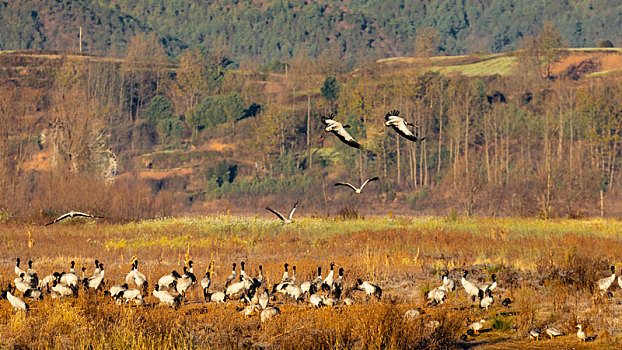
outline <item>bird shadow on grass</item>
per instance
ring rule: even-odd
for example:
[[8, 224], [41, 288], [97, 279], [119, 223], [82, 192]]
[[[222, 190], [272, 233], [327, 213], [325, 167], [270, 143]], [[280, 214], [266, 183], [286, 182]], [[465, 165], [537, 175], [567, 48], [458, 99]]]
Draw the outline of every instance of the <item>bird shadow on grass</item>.
[[[510, 337], [504, 337], [502, 338], [492, 339], [473, 341], [458, 341], [455, 346], [459, 349], [469, 349], [477, 347], [482, 346], [492, 345], [505, 342], [511, 339]], [[482, 333], [489, 332], [492, 330], [483, 330], [479, 332]]]

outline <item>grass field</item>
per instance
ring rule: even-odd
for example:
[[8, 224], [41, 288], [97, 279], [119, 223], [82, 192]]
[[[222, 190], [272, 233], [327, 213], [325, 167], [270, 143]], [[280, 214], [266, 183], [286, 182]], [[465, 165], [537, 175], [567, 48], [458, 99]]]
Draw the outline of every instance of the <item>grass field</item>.
[[[0, 285], [3, 290], [14, 277], [14, 258], [31, 259], [40, 278], [55, 271], [68, 271], [71, 259], [92, 274], [94, 258], [103, 261], [106, 267], [106, 287], [121, 284], [135, 254], [140, 261], [140, 269], [149, 279], [151, 292], [158, 278], [174, 269], [180, 271], [187, 257], [195, 261], [195, 273], [200, 280], [212, 255], [217, 275], [213, 277], [212, 290], [221, 290], [234, 262], [246, 261], [248, 274], [255, 276], [259, 265], [263, 265], [268, 285], [280, 282], [283, 262], [298, 266], [298, 282], [313, 279], [318, 265], [323, 267], [325, 277], [331, 260], [345, 269], [345, 286], [353, 286], [357, 278], [374, 282], [384, 289], [381, 301], [368, 301], [363, 292], [353, 290], [354, 305], [315, 309], [277, 297], [276, 303], [282, 313], [262, 324], [258, 316], [243, 317], [237, 301], [222, 305], [203, 303], [200, 287], [191, 291], [185, 303], [177, 310], [157, 304], [153, 295], [146, 296], [144, 307], [117, 306], [109, 297], [80, 291], [78, 297], [59, 300], [27, 301], [32, 309], [27, 313], [14, 311], [6, 300], [0, 300], [0, 348], [128, 348], [372, 348], [582, 348], [618, 347], [622, 345], [620, 289], [615, 282], [611, 299], [594, 290], [594, 281], [608, 275], [608, 266], [613, 264], [622, 269], [622, 222], [614, 220], [557, 220], [423, 217], [416, 218], [394, 217], [343, 220], [332, 218], [300, 218], [292, 224], [284, 226], [275, 220], [222, 215], [216, 217], [168, 219], [122, 224], [109, 224], [86, 220], [60, 223], [48, 227], [7, 224], [0, 225]], [[494, 291], [495, 303], [488, 311], [472, 306], [459, 282], [462, 269], [469, 269], [469, 280], [481, 285], [489, 282], [491, 273], [497, 274], [499, 288]], [[442, 269], [449, 270], [458, 287], [441, 306], [428, 306], [424, 294], [439, 284]], [[556, 326], [567, 335], [552, 340], [532, 341], [527, 339], [527, 331], [548, 326]], [[593, 342], [580, 343], [575, 334], [578, 321], [587, 327], [588, 334], [597, 337]], [[479, 336], [466, 335], [467, 324], [485, 318], [484, 330]], [[424, 308], [425, 314], [413, 320], [404, 319], [404, 312], [415, 307]], [[500, 304], [506, 297], [513, 301], [509, 309]]]

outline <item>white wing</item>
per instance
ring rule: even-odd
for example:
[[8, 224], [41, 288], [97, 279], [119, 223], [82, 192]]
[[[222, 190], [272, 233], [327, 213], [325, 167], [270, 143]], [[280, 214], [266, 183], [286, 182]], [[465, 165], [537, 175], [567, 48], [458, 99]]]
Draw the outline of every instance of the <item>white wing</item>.
[[298, 202], [296, 202], [291, 210], [289, 214], [289, 220], [291, 220], [294, 213], [297, 207]]
[[362, 190], [368, 182], [379, 180], [379, 178], [378, 177], [375, 177], [371, 178], [367, 180], [362, 184], [361, 189]]

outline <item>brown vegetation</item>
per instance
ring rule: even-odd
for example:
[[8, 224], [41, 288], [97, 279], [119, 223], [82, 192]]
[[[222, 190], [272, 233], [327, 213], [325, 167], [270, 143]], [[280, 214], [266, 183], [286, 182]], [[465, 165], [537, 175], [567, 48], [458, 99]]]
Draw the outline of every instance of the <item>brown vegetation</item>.
[[[1, 225], [3, 249], [0, 280], [3, 289], [13, 277], [13, 258], [32, 259], [40, 278], [53, 271], [67, 270], [70, 259], [92, 271], [93, 258], [105, 262], [107, 288], [122, 281], [129, 268], [129, 260], [136, 254], [152, 287], [159, 277], [181, 267], [187, 257], [195, 261], [195, 272], [200, 278], [212, 256], [217, 267], [211, 290], [222, 290], [231, 262], [247, 261], [247, 273], [255, 276], [260, 263], [270, 284], [280, 281], [283, 261], [297, 266], [299, 281], [313, 279], [316, 266], [327, 267], [331, 261], [344, 268], [346, 286], [352, 287], [356, 278], [372, 280], [384, 289], [382, 301], [367, 301], [362, 292], [351, 292], [356, 304], [316, 310], [278, 297], [276, 304], [283, 313], [262, 324], [257, 316], [244, 318], [234, 302], [219, 306], [204, 303], [199, 287], [191, 291], [187, 302], [177, 310], [158, 305], [152, 296], [146, 296], [144, 307], [116, 305], [109, 297], [80, 291], [78, 298], [62, 300], [29, 301], [30, 313], [14, 312], [7, 301], [0, 301], [1, 343], [3, 347], [115, 347], [222, 348], [254, 346], [272, 348], [445, 348], [478, 346], [482, 348], [575, 347], [580, 345], [574, 330], [575, 323], [589, 324], [589, 332], [598, 336], [592, 346], [618, 346], [620, 306], [594, 289], [594, 281], [607, 274], [609, 264], [616, 263], [622, 246], [614, 233], [620, 224], [612, 221], [581, 222], [573, 221], [550, 222], [546, 229], [538, 220], [518, 221], [427, 219], [412, 221], [404, 218], [361, 220], [324, 220], [300, 218], [302, 223], [285, 226], [269, 221], [222, 216], [216, 218], [152, 221], [122, 225], [90, 224], [88, 220], [66, 221], [49, 227]], [[463, 268], [470, 270], [468, 279], [482, 285], [489, 282], [491, 273], [498, 275], [499, 287], [494, 293], [495, 303], [488, 311], [471, 306], [458, 280]], [[429, 289], [440, 284], [439, 275], [446, 268], [459, 288], [441, 306], [428, 306], [424, 296]], [[551, 341], [532, 342], [527, 339], [527, 331], [553, 325], [568, 335]], [[480, 336], [465, 336], [467, 324], [483, 317], [488, 322]], [[405, 310], [421, 306], [426, 313], [416, 319], [404, 319]], [[508, 309], [500, 303], [506, 296], [513, 301]], [[615, 299], [620, 293], [617, 286], [612, 289]], [[431, 326], [430, 321], [440, 321], [440, 327]]]

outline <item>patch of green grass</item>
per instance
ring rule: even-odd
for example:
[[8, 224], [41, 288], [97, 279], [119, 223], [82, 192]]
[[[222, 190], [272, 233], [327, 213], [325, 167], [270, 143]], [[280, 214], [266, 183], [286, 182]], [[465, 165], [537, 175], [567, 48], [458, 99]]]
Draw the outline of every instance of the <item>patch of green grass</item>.
[[485, 76], [497, 74], [504, 76], [510, 74], [515, 66], [518, 58], [513, 56], [505, 56], [484, 60], [476, 63], [461, 65], [457, 65], [441, 67], [434, 67], [430, 69], [444, 74], [459, 73], [469, 77], [478, 76]]
[[503, 332], [511, 330], [514, 323], [513, 319], [509, 317], [498, 315], [496, 315], [493, 320], [492, 323], [492, 328], [497, 331]]

